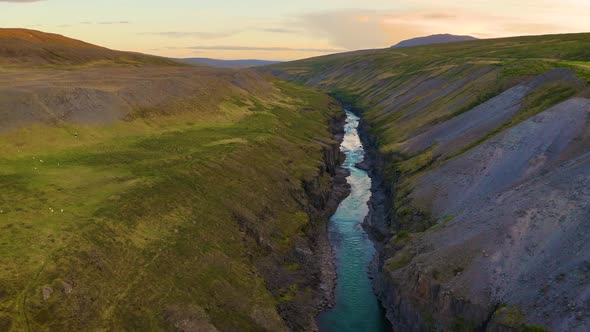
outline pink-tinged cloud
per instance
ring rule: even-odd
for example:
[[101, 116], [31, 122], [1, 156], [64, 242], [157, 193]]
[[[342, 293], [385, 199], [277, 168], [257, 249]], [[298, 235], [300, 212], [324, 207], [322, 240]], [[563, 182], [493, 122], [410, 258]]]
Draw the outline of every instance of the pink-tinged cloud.
[[[470, 1], [446, 1], [444, 4], [421, 0], [401, 0], [396, 4], [405, 4], [404, 9], [378, 10], [336, 10], [304, 14], [299, 17], [299, 25], [307, 28], [310, 36], [323, 38], [333, 45], [348, 49], [375, 48], [387, 47], [402, 40], [433, 34], [448, 33], [460, 35], [472, 35], [485, 38], [537, 34], [580, 32], [590, 29], [586, 22], [590, 9], [590, 2], [574, 0], [562, 0], [573, 5], [567, 8], [547, 0], [530, 1], [524, 0], [517, 3], [511, 0], [498, 0], [494, 2], [474, 0]], [[579, 12], [572, 12], [571, 8], [580, 8]], [[371, 5], [369, 0], [364, 5]], [[562, 19], [568, 17], [567, 21]]]
[[222, 46], [198, 46], [188, 47], [189, 49], [198, 50], [211, 50], [234, 51], [262, 51], [285, 52], [304, 52], [327, 53], [334, 53], [347, 51], [345, 49], [325, 48], [301, 48], [279, 47], [266, 47], [225, 45], [226, 46], [220, 45]]
[[[31, 0], [0, 0], [3, 26], [24, 27], [32, 28], [37, 24], [58, 29], [59, 33], [112, 48], [139, 51], [159, 49], [166, 56], [190, 56], [189, 52], [202, 52], [208, 57], [292, 59], [329, 53], [335, 50], [350, 50], [388, 47], [402, 40], [426, 35], [446, 33], [487, 38], [537, 34], [553, 34], [575, 32], [589, 31], [590, 0], [449, 0], [443, 1], [421, 0], [305, 0], [290, 2], [288, 6], [277, 5], [274, 0], [226, 1], [213, 0], [175, 1], [176, 5], [163, 6], [157, 1], [126, 0], [118, 2], [115, 9], [104, 11], [104, 3], [92, 1], [66, 0], [55, 1]], [[194, 44], [210, 48], [198, 50], [191, 49]], [[129, 18], [133, 24], [127, 24], [118, 18]], [[256, 45], [258, 49], [249, 49], [241, 45]], [[228, 45], [221, 48], [207, 45]], [[78, 13], [74, 18], [72, 12]]]

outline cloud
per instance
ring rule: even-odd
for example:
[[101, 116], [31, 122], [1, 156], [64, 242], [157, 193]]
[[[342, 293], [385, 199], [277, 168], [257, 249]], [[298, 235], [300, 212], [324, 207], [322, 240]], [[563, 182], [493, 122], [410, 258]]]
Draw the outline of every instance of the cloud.
[[300, 15], [296, 17], [297, 25], [305, 28], [310, 36], [321, 37], [328, 40], [332, 44], [349, 50], [363, 48], [384, 47], [388, 42], [390, 36], [386, 30], [382, 29], [381, 16], [384, 15], [376, 11], [366, 10], [340, 10], [336, 11], [331, 11], [311, 13]]
[[214, 32], [190, 31], [173, 31], [151, 32], [144, 32], [139, 34], [144, 35], [156, 35], [168, 37], [173, 38], [196, 38], [200, 39], [207, 40], [221, 39], [230, 37], [249, 31], [259, 31], [271, 33], [286, 34], [294, 34], [299, 32], [293, 29], [281, 28], [265, 28], [249, 27], [251, 28], [238, 29]]
[[429, 19], [435, 20], [440, 19], [453, 19], [457, 17], [458, 16], [454, 14], [442, 13], [427, 13], [422, 15], [423, 18], [428, 20]]
[[405, 39], [437, 33], [457, 33], [448, 29], [453, 28], [456, 15], [444, 11], [424, 11], [416, 9], [408, 10], [391, 10], [347, 9], [303, 14], [296, 17], [297, 25], [305, 28], [309, 37], [322, 38], [332, 45], [350, 50], [363, 49], [384, 48]]
[[[351, 49], [383, 48], [405, 39], [434, 34], [446, 33], [484, 37], [498, 37], [520, 35], [587, 31], [587, 15], [590, 10], [590, 3], [586, 0], [561, 0], [571, 6], [558, 5], [552, 0], [521, 1], [505, 0], [488, 1], [480, 0], [433, 2], [429, 0], [399, 0], [386, 9], [384, 0], [367, 0], [363, 2], [366, 7], [379, 2], [385, 5], [381, 9], [339, 9], [293, 15], [282, 22], [285, 27], [294, 26], [301, 27], [309, 38], [322, 39], [333, 46]], [[570, 8], [579, 8], [574, 13]], [[569, 17], [564, 22], [563, 17]]]
[[362, 49], [385, 48], [401, 40], [433, 33], [444, 33], [446, 29], [442, 29], [423, 24], [424, 21], [434, 22], [438, 25], [447, 20], [454, 19], [454, 16], [445, 13], [416, 11], [382, 10], [358, 9], [354, 10], [346, 10], [328, 11], [304, 14], [297, 17], [298, 25], [306, 28], [309, 36], [323, 38], [332, 45], [350, 50]]
[[240, 46], [222, 45], [220, 46], [198, 46], [188, 47], [185, 49], [200, 50], [208, 50], [231, 51], [260, 51], [283, 52], [306, 52], [327, 53], [331, 53], [342, 52], [346, 51], [345, 49], [327, 48], [300, 48], [278, 47], [266, 47], [244, 46]]
[[[59, 24], [86, 27], [80, 31], [80, 37], [109, 25], [119, 31], [108, 39], [111, 47], [136, 44], [129, 43], [129, 39], [138, 39], [136, 48], [160, 47], [165, 51], [194, 52], [200, 49], [205, 54], [226, 54], [230, 56], [238, 55], [238, 51], [249, 57], [267, 54], [293, 58], [349, 50], [387, 47], [404, 39], [439, 33], [466, 34], [486, 38], [530, 34], [588, 31], [588, 15], [590, 11], [590, 0], [494, 0], [453, 0], [443, 1], [421, 0], [367, 0], [355, 2], [351, 0], [307, 0], [286, 7], [272, 6], [262, 11], [236, 6], [219, 7], [213, 10], [206, 9], [188, 18], [190, 7], [168, 8], [173, 11], [165, 17], [167, 28], [115, 19], [130, 16], [133, 8], [120, 8], [110, 16], [101, 16], [101, 11], [88, 11], [79, 18], [71, 17], [71, 21], [53, 21], [56, 17], [50, 14], [33, 22], [43, 22], [45, 27], [55, 28]], [[27, 25], [27, 17], [38, 16], [29, 9], [39, 7], [39, 1], [48, 5], [59, 1], [29, 0], [0, 0], [7, 7], [25, 11], [15, 15], [14, 19], [24, 20], [23, 25]], [[146, 15], [157, 17], [161, 12], [146, 11]], [[164, 47], [167, 39], [169, 45], [181, 46], [175, 49]], [[219, 46], [183, 47], [198, 44]], [[133, 27], [142, 27], [143, 34]], [[234, 46], [230, 45], [254, 45], [250, 46]], [[24, 3], [37, 3], [28, 6]], [[359, 8], [350, 8], [356, 4]], [[91, 10], [96, 5], [89, 5]]]
[[506, 32], [510, 32], [518, 34], [531, 34], [546, 33], [550, 33], [554, 31], [566, 31], [567, 27], [563, 25], [559, 24], [547, 23], [538, 23], [516, 22], [507, 22], [499, 26], [499, 30], [500, 29]]
[[104, 21], [100, 22], [97, 22], [97, 24], [105, 25], [118, 24], [130, 24], [130, 22], [128, 21]]
[[295, 30], [284, 28], [262, 28], [264, 29], [259, 29], [260, 31], [272, 33], [290, 34], [294, 34], [300, 32]]
[[242, 32], [244, 30], [230, 30], [232, 31], [209, 32], [191, 32], [175, 31], [153, 32], [145, 32], [140, 34], [145, 35], [157, 35], [169, 37], [174, 38], [196, 38], [208, 40], [215, 39], [219, 39], [233, 36]]

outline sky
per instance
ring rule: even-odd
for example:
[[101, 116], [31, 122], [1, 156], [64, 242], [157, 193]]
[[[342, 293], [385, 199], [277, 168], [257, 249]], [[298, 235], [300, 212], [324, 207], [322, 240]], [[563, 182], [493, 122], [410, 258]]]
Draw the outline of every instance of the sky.
[[395, 0], [151, 0], [0, 0], [0, 28], [26, 28], [56, 33], [114, 49], [140, 52], [171, 57], [207, 57], [223, 59], [249, 59], [290, 60], [352, 50], [388, 47], [404, 39], [440, 33], [470, 35], [480, 38], [590, 31], [590, 0]]

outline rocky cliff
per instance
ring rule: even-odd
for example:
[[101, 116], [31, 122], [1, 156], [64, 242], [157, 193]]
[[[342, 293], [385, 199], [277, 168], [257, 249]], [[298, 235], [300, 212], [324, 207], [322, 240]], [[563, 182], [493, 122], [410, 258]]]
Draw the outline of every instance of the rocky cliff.
[[309, 217], [310, 223], [303, 231], [303, 236], [297, 239], [291, 249], [284, 254], [274, 253], [259, 260], [257, 266], [265, 278], [268, 287], [278, 298], [285, 294], [285, 285], [295, 285], [306, 292], [291, 292], [290, 299], [279, 304], [279, 312], [286, 321], [290, 329], [296, 331], [318, 331], [315, 319], [321, 310], [333, 305], [336, 276], [332, 248], [327, 235], [327, 221], [336, 210], [339, 204], [351, 191], [346, 181], [347, 171], [340, 167], [343, 160], [340, 150], [340, 144], [343, 138], [343, 128], [346, 117], [344, 111], [336, 113], [330, 121], [329, 127], [333, 137], [333, 141], [323, 143], [324, 160], [317, 175], [309, 180], [302, 183], [303, 192], [298, 193], [294, 192], [289, 193], [299, 204]]

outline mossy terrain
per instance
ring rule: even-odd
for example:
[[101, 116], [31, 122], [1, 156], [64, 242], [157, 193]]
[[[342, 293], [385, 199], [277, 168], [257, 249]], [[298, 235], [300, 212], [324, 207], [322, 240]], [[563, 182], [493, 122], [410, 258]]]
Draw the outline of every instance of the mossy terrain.
[[548, 332], [550, 331], [542, 327], [536, 326], [527, 325], [525, 316], [519, 307], [515, 305], [511, 306], [501, 305], [495, 312], [493, 317], [492, 324], [496, 325], [500, 329], [512, 331], [523, 332]]
[[[287, 328], [277, 311], [278, 304], [293, 298], [300, 289], [294, 284], [281, 296], [272, 296], [255, 265], [256, 259], [272, 254], [286, 254], [304, 234], [310, 220], [304, 209], [308, 203], [302, 184], [321, 176], [325, 145], [332, 143], [328, 123], [338, 110], [337, 104], [328, 96], [289, 84], [274, 82], [274, 91], [261, 95], [226, 90], [224, 101], [215, 107], [201, 111], [198, 100], [188, 99], [182, 103], [188, 111], [170, 114], [153, 109], [113, 124], [88, 126], [68, 124], [53, 127], [33, 126], [0, 135], [0, 229], [0, 330], [125, 330], [146, 331], [181, 328], [183, 323], [226, 331], [283, 330]], [[288, 271], [300, 269], [296, 262], [287, 262], [283, 268]], [[330, 180], [322, 179], [320, 183], [329, 186]]]

